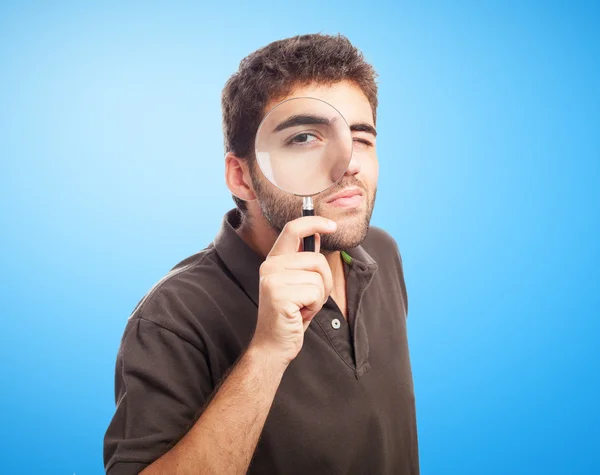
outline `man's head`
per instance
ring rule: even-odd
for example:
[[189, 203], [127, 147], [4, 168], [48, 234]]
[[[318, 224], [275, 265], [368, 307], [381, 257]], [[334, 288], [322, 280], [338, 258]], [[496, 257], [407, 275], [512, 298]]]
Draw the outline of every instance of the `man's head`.
[[[275, 231], [280, 232], [286, 222], [300, 216], [302, 199], [283, 192], [267, 181], [257, 164], [254, 155], [254, 138], [260, 122], [269, 110], [284, 99], [303, 96], [314, 97], [328, 102], [341, 112], [352, 129], [354, 147], [352, 160], [346, 174], [336, 185], [313, 198], [316, 214], [335, 220], [339, 229], [332, 235], [322, 236], [321, 248], [325, 250], [338, 250], [350, 248], [360, 244], [366, 235], [375, 200], [378, 171], [374, 132], [377, 104], [376, 72], [364, 60], [361, 53], [343, 36], [330, 36], [317, 34], [299, 36], [274, 42], [254, 52], [242, 61], [238, 72], [231, 77], [224, 88], [222, 100], [226, 155], [226, 179], [237, 206], [249, 219], [264, 218]], [[362, 194], [362, 198], [330, 202], [334, 195], [351, 188], [358, 189]]]

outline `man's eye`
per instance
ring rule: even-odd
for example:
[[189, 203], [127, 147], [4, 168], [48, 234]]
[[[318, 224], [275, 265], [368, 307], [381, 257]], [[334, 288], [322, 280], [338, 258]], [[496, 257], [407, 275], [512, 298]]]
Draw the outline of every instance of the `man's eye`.
[[318, 139], [313, 134], [307, 133], [303, 133], [297, 135], [292, 138], [291, 142], [294, 143], [308, 143]]
[[373, 144], [369, 141], [368, 140], [356, 137], [352, 139], [354, 140], [352, 141], [357, 142], [363, 144], [367, 146], [372, 146]]

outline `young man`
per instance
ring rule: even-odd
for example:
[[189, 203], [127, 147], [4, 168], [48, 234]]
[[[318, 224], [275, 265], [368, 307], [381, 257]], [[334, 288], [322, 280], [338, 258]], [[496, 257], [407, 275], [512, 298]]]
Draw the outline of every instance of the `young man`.
[[[375, 202], [378, 173], [375, 136], [377, 90], [374, 71], [345, 37], [315, 34], [299, 36], [272, 43], [244, 59], [223, 90], [226, 182], [238, 207], [227, 213], [212, 245], [181, 262], [141, 300], [127, 323], [116, 364], [116, 411], [104, 438], [105, 469], [109, 475], [206, 474], [419, 474], [415, 403], [406, 329], [408, 304], [401, 259], [396, 243], [385, 231], [368, 226]], [[254, 135], [263, 116], [281, 100], [305, 95], [326, 101], [339, 110], [351, 127], [354, 145], [351, 163], [341, 181], [314, 199], [317, 216], [298, 218], [302, 198], [285, 194], [265, 180], [253, 156]], [[315, 234], [318, 252], [301, 252], [303, 237]]]

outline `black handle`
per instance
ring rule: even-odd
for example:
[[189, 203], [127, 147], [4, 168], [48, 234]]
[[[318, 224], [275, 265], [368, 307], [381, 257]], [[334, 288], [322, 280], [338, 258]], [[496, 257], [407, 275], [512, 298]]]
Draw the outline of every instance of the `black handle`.
[[[303, 251], [312, 252], [316, 251], [315, 250], [315, 237], [316, 236], [312, 235], [311, 236], [307, 236], [303, 238]], [[305, 216], [315, 216], [314, 209], [303, 209], [302, 211], [302, 215]]]

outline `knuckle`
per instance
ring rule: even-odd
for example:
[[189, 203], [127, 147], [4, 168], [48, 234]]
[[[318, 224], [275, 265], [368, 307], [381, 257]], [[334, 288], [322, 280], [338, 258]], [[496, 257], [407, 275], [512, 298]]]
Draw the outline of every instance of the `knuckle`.
[[328, 262], [324, 254], [320, 253], [315, 253], [318, 254], [317, 257], [319, 265], [324, 266], [328, 266]]
[[318, 302], [322, 301], [324, 296], [324, 294], [322, 286], [317, 285], [315, 286], [314, 287], [313, 296], [315, 301]]
[[265, 275], [260, 277], [260, 283], [261, 287], [269, 289], [270, 288], [274, 287], [275, 281], [273, 278], [273, 275], [269, 274], [270, 275]]
[[267, 266], [266, 263], [263, 263], [259, 268], [259, 275], [261, 280], [268, 274], [267, 270]]
[[295, 231], [296, 230], [295, 225], [295, 221], [288, 221], [284, 226], [282, 232], [289, 234], [293, 234]]
[[266, 276], [274, 272], [277, 266], [276, 259], [277, 258], [273, 257], [265, 260], [260, 266], [259, 270], [259, 274], [261, 277]]
[[314, 252], [307, 252], [302, 254], [306, 254], [306, 259], [308, 264], [312, 266], [320, 266], [322, 261], [322, 257], [324, 260], [324, 255], [319, 252], [320, 253]]
[[286, 301], [281, 301], [279, 306], [282, 312], [287, 316], [293, 316], [296, 311], [298, 310], [296, 306], [291, 302], [288, 300], [284, 300]]

